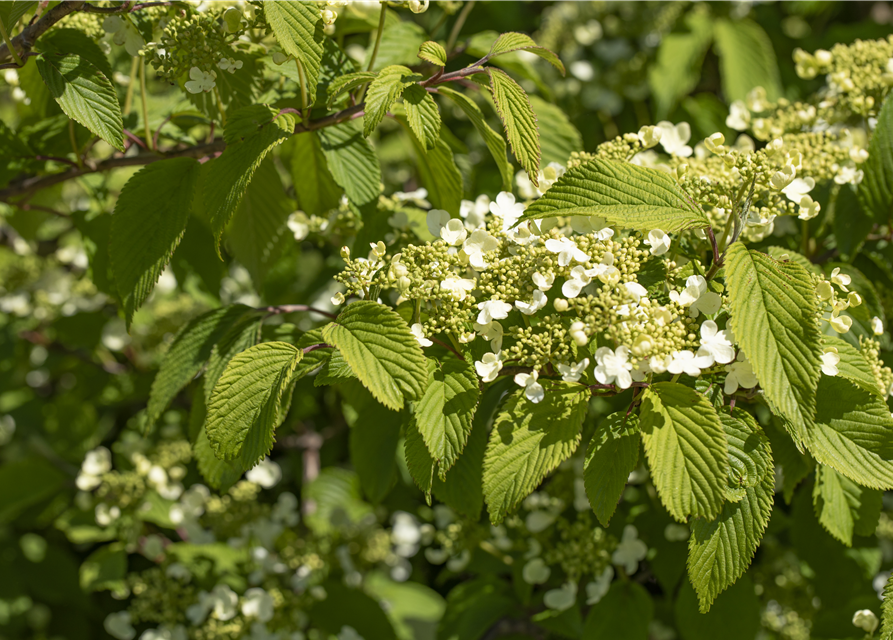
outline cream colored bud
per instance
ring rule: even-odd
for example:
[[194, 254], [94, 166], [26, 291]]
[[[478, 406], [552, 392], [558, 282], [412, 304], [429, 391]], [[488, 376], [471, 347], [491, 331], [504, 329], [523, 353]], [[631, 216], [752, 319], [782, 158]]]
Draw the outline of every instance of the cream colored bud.
[[830, 282], [826, 281], [823, 281], [817, 285], [816, 289], [816, 293], [820, 299], [824, 301], [832, 298], [833, 294], [833, 290]]
[[325, 25], [332, 25], [336, 20], [338, 16], [337, 12], [331, 9], [326, 9], [321, 12], [321, 18]]
[[566, 299], [562, 298], [555, 298], [553, 301], [553, 305], [556, 311], [560, 313], [567, 311], [568, 307], [568, 303]]
[[823, 49], [820, 49], [815, 52], [814, 57], [817, 63], [821, 66], [825, 67], [830, 65], [833, 61], [833, 56], [831, 52]]
[[861, 296], [856, 292], [854, 291], [849, 293], [847, 299], [849, 306], [856, 307], [862, 304], [863, 300]]
[[350, 258], [350, 250], [347, 246], [343, 246], [341, 249], [340, 254], [342, 258], [342, 259], [346, 260]]
[[337, 306], [343, 304], [345, 300], [343, 293], [339, 292], [334, 295], [331, 299], [332, 304]]
[[428, 8], [429, 4], [429, 0], [409, 0], [409, 7], [412, 12], [418, 14], [425, 12]]

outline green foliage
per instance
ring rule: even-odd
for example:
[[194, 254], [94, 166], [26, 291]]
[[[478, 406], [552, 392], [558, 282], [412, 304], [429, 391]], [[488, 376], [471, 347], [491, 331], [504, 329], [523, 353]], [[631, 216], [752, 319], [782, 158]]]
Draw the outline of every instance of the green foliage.
[[363, 135], [367, 138], [382, 121], [393, 103], [400, 97], [405, 89], [423, 78], [421, 76], [413, 73], [409, 68], [399, 65], [393, 65], [383, 68], [370, 84], [366, 93]]
[[488, 57], [492, 58], [503, 54], [521, 50], [530, 52], [546, 60], [552, 65], [563, 75], [565, 75], [565, 69], [563, 64], [555, 53], [543, 47], [537, 45], [531, 37], [525, 34], [514, 32], [502, 33], [493, 44], [490, 50]]
[[375, 79], [378, 74], [374, 72], [361, 71], [339, 76], [327, 87], [327, 101], [326, 106], [330, 108], [341, 94], [348, 92], [369, 82]]
[[403, 101], [409, 125], [425, 150], [433, 149], [439, 138], [441, 122], [439, 110], [432, 96], [422, 87], [418, 85], [412, 85], [403, 90]]
[[419, 49], [418, 57], [421, 59], [441, 67], [446, 66], [447, 56], [446, 52], [441, 44], [433, 41], [426, 41]]
[[364, 495], [374, 504], [379, 503], [386, 495], [395, 481], [397, 448], [402, 424], [406, 418], [401, 413], [390, 410], [374, 401], [369, 401], [359, 408], [359, 416], [351, 429], [350, 438], [350, 456], [360, 481]]
[[723, 91], [728, 101], [744, 100], [748, 92], [757, 87], [762, 87], [770, 99], [776, 99], [782, 94], [777, 63], [771, 40], [761, 26], [750, 20], [732, 21], [724, 19], [717, 21], [715, 28], [715, 45], [720, 58], [720, 67]]
[[531, 181], [536, 185], [538, 180], [537, 174], [540, 164], [540, 150], [539, 133], [536, 121], [536, 115], [531, 107], [529, 98], [522, 88], [504, 72], [492, 67], [489, 71], [490, 79], [490, 89], [497, 112], [503, 124], [506, 135], [515, 156], [521, 165], [526, 170]]
[[874, 533], [881, 508], [881, 493], [875, 490], [863, 488], [826, 466], [819, 465], [816, 470], [816, 480], [813, 491], [814, 506], [818, 520], [826, 530], [848, 547], [852, 545], [854, 533], [861, 535], [870, 535]]
[[607, 527], [620, 499], [629, 475], [638, 465], [641, 436], [639, 429], [637, 416], [619, 412], [602, 419], [587, 448], [584, 476], [586, 492], [590, 503], [602, 526]]
[[650, 68], [648, 79], [656, 104], [656, 118], [661, 119], [667, 117], [673, 107], [696, 87], [701, 75], [701, 67], [714, 33], [713, 20], [707, 11], [698, 11], [689, 13], [685, 22], [686, 32], [668, 34], [662, 41], [658, 51], [656, 64]]
[[375, 201], [379, 195], [381, 176], [377, 155], [372, 147], [364, 137], [357, 122], [347, 122], [318, 131], [321, 148], [334, 181], [344, 190], [349, 200], [358, 207]]
[[591, 608], [587, 616], [583, 636], [584, 640], [646, 640], [649, 636], [649, 625], [654, 615], [654, 604], [651, 597], [644, 587], [633, 581], [619, 581], [614, 583], [603, 599]]
[[264, 7], [264, 15], [281, 47], [298, 62], [300, 71], [305, 77], [309, 103], [313, 102], [320, 71], [320, 64], [324, 49], [324, 42], [323, 24], [318, 10], [314, 2], [302, 0], [284, 0], [280, 2], [266, 3]]
[[869, 157], [864, 166], [864, 177], [857, 190], [858, 199], [865, 214], [875, 222], [886, 223], [891, 220], [891, 206], [893, 206], [893, 141], [893, 100], [887, 99], [878, 113], [876, 126], [868, 147]]
[[321, 215], [338, 205], [342, 190], [330, 172], [326, 158], [322, 148], [319, 134], [315, 131], [292, 137], [291, 171], [296, 194], [300, 208], [308, 215]]

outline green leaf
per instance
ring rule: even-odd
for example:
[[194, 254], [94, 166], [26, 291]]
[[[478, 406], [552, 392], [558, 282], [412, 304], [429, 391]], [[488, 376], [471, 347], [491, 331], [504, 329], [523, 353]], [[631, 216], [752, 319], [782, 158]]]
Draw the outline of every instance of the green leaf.
[[368, 137], [381, 122], [392, 105], [401, 95], [405, 88], [423, 79], [420, 75], [413, 73], [409, 68], [399, 65], [393, 65], [384, 68], [370, 84], [365, 97], [365, 111], [363, 129], [363, 136]]
[[300, 209], [307, 215], [324, 215], [334, 208], [338, 207], [343, 190], [335, 180], [331, 173], [317, 132], [313, 131], [291, 137], [291, 174]]
[[769, 441], [750, 415], [736, 410], [737, 418], [723, 414], [719, 416], [728, 441], [730, 468], [735, 487], [740, 489], [743, 495], [738, 501], [725, 503], [718, 517], [712, 521], [697, 519], [692, 522], [692, 534], [689, 540], [688, 575], [698, 595], [701, 613], [708, 611], [716, 597], [745, 573], [763, 536], [772, 510], [774, 491], [774, 469]]
[[253, 106], [263, 81], [263, 73], [259, 67], [260, 53], [244, 51], [231, 48], [227, 51], [227, 57], [238, 62], [242, 62], [242, 66], [233, 73], [227, 72], [217, 73], [215, 91], [194, 94], [185, 90], [185, 83], [190, 78], [184, 73], [179, 81], [187, 100], [211, 120], [222, 122], [219, 102], [222, 102], [227, 119], [227, 125], [238, 110]]
[[736, 20], [718, 19], [715, 24], [715, 47], [720, 60], [720, 70], [723, 92], [727, 101], [744, 100], [751, 90], [759, 86], [765, 89], [769, 100], [775, 100], [782, 95], [779, 71], [771, 40], [761, 26], [749, 19]]
[[540, 140], [542, 156], [541, 161], [543, 165], [553, 162], [566, 166], [572, 152], [583, 150], [582, 136], [561, 108], [544, 100], [538, 96], [530, 96], [530, 104], [535, 114], [540, 134]]
[[[371, 70], [380, 71], [390, 65], [396, 65], [413, 66], [418, 64], [418, 50], [428, 37], [425, 29], [415, 22], [401, 20], [397, 11], [389, 11], [385, 29], [383, 33], [378, 53]], [[369, 69], [373, 47], [367, 47], [363, 68]], [[378, 20], [378, 11], [374, 10], [374, 23], [371, 27], [375, 30]]]
[[579, 384], [544, 380], [545, 398], [536, 404], [527, 401], [523, 390], [517, 390], [507, 397], [494, 422], [484, 460], [483, 487], [491, 522], [497, 524], [540, 484], [544, 478], [575, 451], [580, 442], [582, 422], [586, 414], [590, 394], [587, 387]]
[[44, 457], [33, 455], [26, 455], [5, 462], [0, 467], [0, 524], [14, 520], [22, 511], [59, 493], [71, 479], [69, 475], [60, 470]]
[[249, 128], [244, 119], [236, 119], [237, 114], [233, 114], [234, 124], [227, 127], [231, 133], [226, 136], [233, 141], [219, 157], [209, 162], [203, 186], [204, 203], [215, 238], [219, 241], [223, 232], [242, 200], [258, 166], [270, 150], [293, 134], [295, 123], [294, 117], [290, 114], [277, 115], [276, 111], [265, 107], [263, 113], [255, 107], [247, 107], [254, 121]]
[[451, 99], [455, 104], [461, 108], [483, 139], [496, 164], [502, 179], [502, 189], [510, 192], [513, 178], [513, 169], [511, 163], [507, 158], [505, 138], [487, 124], [481, 110], [473, 100], [465, 95], [447, 86], [442, 86], [437, 88], [440, 95], [444, 95]]
[[393, 485], [397, 474], [396, 455], [404, 415], [400, 412], [390, 410], [370, 398], [360, 411], [356, 421], [351, 428], [349, 441], [351, 461], [359, 477], [363, 492], [373, 504], [378, 504], [387, 494]]
[[396, 640], [397, 636], [381, 605], [361, 589], [350, 588], [338, 581], [325, 582], [323, 588], [327, 594], [326, 599], [315, 601], [306, 611], [314, 628], [322, 629], [321, 637], [330, 638], [338, 635], [345, 626], [352, 628], [360, 638], [380, 640]]
[[[94, 66], [110, 81], [114, 78], [113, 69], [101, 47], [89, 36], [77, 29], [69, 28], [55, 28], [40, 37], [40, 45], [43, 51], [51, 51], [59, 55], [73, 54], [78, 55]], [[7, 6], [12, 3], [3, 2], [0, 6]]]
[[[225, 494], [241, 477], [245, 470], [239, 460], [228, 461], [219, 459], [215, 454], [211, 446], [207, 433], [203, 427], [199, 429], [193, 448], [193, 455], [195, 459], [200, 473], [210, 487]], [[198, 394], [198, 402], [204, 403], [204, 394]], [[202, 406], [203, 412], [206, 407]]]
[[410, 400], [417, 400], [422, 396], [424, 382], [427, 378], [427, 362], [417, 341], [402, 318], [397, 313], [385, 306], [371, 301], [359, 301], [348, 305], [339, 315], [336, 321], [323, 328], [323, 337], [326, 343], [336, 346], [362, 383], [380, 403], [394, 410], [402, 409], [405, 397]]
[[337, 384], [357, 377], [344, 359], [340, 351], [336, 349], [332, 349], [330, 356], [327, 357], [320, 371], [314, 381], [314, 386], [320, 386]]
[[765, 396], [793, 425], [800, 438], [815, 414], [815, 389], [820, 375], [821, 349], [815, 318], [816, 295], [811, 275], [794, 262], [781, 263], [764, 254], [746, 249], [742, 243], [735, 243], [728, 249], [725, 266], [726, 282], [732, 309], [731, 326], [738, 343], [750, 362]]
[[327, 87], [327, 108], [331, 108], [336, 101], [336, 98], [343, 93], [348, 92], [371, 81], [379, 75], [375, 72], [360, 71], [347, 74], [337, 78]]
[[[841, 259], [845, 262], [851, 263], [857, 256], [874, 226], [874, 221], [872, 216], [862, 210], [856, 190], [852, 185], [841, 185], [836, 199], [833, 204], [833, 233]], [[867, 172], [870, 161], [862, 164], [863, 170]], [[867, 183], [863, 177], [860, 188]]]
[[337, 523], [345, 519], [354, 524], [358, 523], [372, 512], [371, 506], [362, 500], [359, 480], [355, 472], [339, 467], [323, 467], [315, 480], [302, 486], [302, 497], [304, 501], [313, 501], [317, 509], [304, 519], [308, 526], [316, 535], [324, 535], [339, 530]]
[[114, 543], [99, 548], [88, 556], [81, 565], [79, 573], [81, 589], [88, 593], [102, 590], [113, 589], [124, 586], [127, 572], [127, 554], [122, 543]]
[[882, 613], [880, 635], [879, 640], [893, 640], [893, 573], [886, 583], [883, 593], [883, 602], [881, 606]]
[[264, 15], [283, 50], [299, 61], [306, 77], [306, 85], [309, 104], [313, 103], [320, 71], [320, 65], [323, 54], [325, 36], [323, 31], [324, 27], [319, 9], [314, 1], [281, 0], [264, 4]]
[[617, 161], [594, 158], [589, 161], [566, 172], [543, 196], [528, 207], [520, 220], [542, 219], [560, 216], [597, 215], [620, 227], [642, 231], [658, 228], [671, 232], [708, 225], [709, 221], [694, 201], [678, 186], [670, 175], [664, 172]]
[[495, 576], [486, 574], [481, 577], [460, 583], [450, 591], [446, 598], [447, 604], [444, 614], [439, 623], [436, 637], [440, 640], [479, 640], [504, 616], [518, 609], [519, 604], [508, 592], [507, 584]]
[[641, 407], [640, 424], [654, 484], [667, 510], [677, 521], [684, 522], [689, 515], [711, 520], [719, 514], [724, 500], [728, 469], [728, 447], [722, 424], [708, 400], [691, 388], [677, 383], [664, 382], [651, 385], [644, 393]]
[[67, 115], [118, 150], [124, 151], [123, 136], [123, 122], [116, 92], [109, 79], [95, 66], [85, 58], [76, 54], [61, 55], [47, 52], [37, 57], [37, 68], [52, 96]]
[[879, 491], [862, 487], [827, 466], [818, 465], [816, 469], [816, 480], [813, 490], [813, 501], [816, 517], [825, 529], [834, 537], [848, 547], [852, 546], [853, 534], [872, 535], [877, 525], [882, 504], [882, 495]]
[[864, 173], [863, 179], [857, 189], [857, 196], [864, 213], [879, 224], [886, 224], [890, 222], [893, 209], [893, 101], [889, 97], [885, 99], [877, 118], [877, 124], [869, 142], [869, 158], [862, 166]]
[[447, 59], [447, 54], [443, 46], [436, 42], [432, 41], [426, 41], [419, 49], [418, 58], [426, 61], [441, 67], [445, 66]]
[[875, 489], [888, 490], [893, 489], [893, 445], [890, 440], [893, 424], [889, 407], [882, 400], [842, 378], [821, 376], [816, 394], [817, 402], [815, 423], [808, 432], [806, 442], [807, 448], [817, 461], [827, 465], [860, 485]]
[[657, 54], [656, 62], [649, 67], [648, 78], [652, 95], [655, 101], [656, 120], [667, 118], [680, 99], [691, 93], [697, 85], [702, 73], [703, 60], [713, 36], [713, 19], [708, 11], [694, 9], [685, 17], [685, 25], [689, 31], [680, 33], [669, 33], [662, 38]]
[[800, 452], [789, 434], [780, 424], [780, 419], [772, 416], [765, 428], [766, 433], [770, 440], [774, 460], [781, 469], [783, 478], [781, 487], [785, 503], [790, 504], [797, 485], [810, 474], [815, 465], [811, 457]]
[[641, 437], [637, 416], [633, 414], [628, 416], [624, 410], [609, 416], [600, 422], [589, 444], [585, 458], [584, 477], [585, 489], [590, 503], [602, 527], [607, 527], [620, 499], [629, 475], [638, 465]]
[[5, 26], [6, 31], [11, 38], [13, 35], [13, 30], [22, 16], [31, 11], [37, 5], [37, 1], [28, 1], [16, 0], [11, 2], [0, 2], [0, 18]]
[[147, 409], [147, 432], [159, 418], [172, 400], [200, 371], [211, 355], [214, 346], [228, 329], [247, 314], [251, 312], [250, 308], [243, 305], [233, 305], [214, 310], [193, 319], [179, 332], [170, 346], [153, 381]]
[[327, 161], [329, 169], [335, 182], [343, 188], [349, 200], [359, 207], [369, 203], [377, 202], [381, 188], [381, 172], [377, 155], [371, 144], [363, 137], [358, 121], [351, 121], [325, 128], [318, 131], [322, 151]]
[[648, 591], [638, 583], [628, 580], [619, 580], [612, 583], [606, 595], [591, 608], [587, 616], [582, 640], [649, 640], [649, 626], [654, 614], [654, 603]]
[[137, 309], [145, 302], [180, 241], [188, 223], [200, 166], [197, 160], [189, 158], [173, 158], [147, 165], [131, 177], [124, 186], [116, 203], [112, 222], [109, 248], [112, 267], [118, 292], [124, 305], [128, 326]]
[[411, 85], [403, 91], [403, 99], [408, 123], [425, 150], [433, 149], [440, 137], [441, 118], [439, 110], [431, 94], [419, 85]]
[[415, 420], [427, 448], [437, 465], [441, 480], [454, 464], [465, 447], [472, 425], [474, 414], [480, 395], [479, 383], [474, 371], [468, 363], [454, 359], [442, 360], [428, 359], [428, 374], [427, 387], [415, 407]]
[[245, 315], [232, 324], [214, 346], [203, 375], [204, 379], [204, 391], [206, 404], [210, 402], [211, 397], [214, 387], [231, 359], [236, 355], [257, 344], [261, 336], [262, 318], [258, 313], [251, 313]]
[[719, 638], [726, 640], [754, 640], [760, 631], [761, 605], [754, 591], [754, 586], [748, 575], [744, 577], [719, 596], [708, 613], [700, 612], [697, 597], [690, 584], [685, 580], [681, 585], [673, 609], [677, 629], [684, 640], [715, 640]]
[[242, 465], [247, 468], [252, 466], [272, 449], [274, 430], [281, 420], [280, 401], [291, 381], [296, 366], [304, 353], [285, 342], [270, 342], [254, 346], [232, 358], [214, 387], [209, 404], [206, 427], [208, 438], [216, 455], [223, 460], [239, 459]]
[[564, 76], [566, 72], [563, 64], [555, 53], [543, 47], [537, 45], [535, 41], [527, 35], [515, 32], [508, 32], [500, 35], [498, 39], [493, 43], [488, 57], [492, 58], [503, 54], [521, 50], [528, 51], [546, 60], [551, 64]]
[[404, 446], [404, 456], [408, 470], [415, 483], [425, 495], [426, 503], [430, 506], [434, 480], [436, 464], [426, 446], [416, 420], [412, 419], [407, 425]]
[[837, 366], [839, 372], [838, 376], [845, 378], [865, 390], [875, 395], [882, 400], [886, 400], [886, 395], [880, 389], [873, 372], [867, 361], [860, 351], [847, 342], [839, 338], [831, 336], [823, 336], [824, 348], [833, 347], [841, 359]]
[[504, 126], [506, 135], [515, 156], [523, 168], [527, 171], [529, 178], [534, 185], [538, 185], [538, 174], [541, 154], [538, 128], [536, 118], [527, 95], [523, 89], [503, 71], [491, 67], [487, 69], [490, 77], [490, 88], [497, 112]]
[[[453, 215], [457, 215], [459, 211], [463, 194], [463, 187], [462, 176], [454, 160], [453, 154], [443, 137], [437, 140], [433, 149], [427, 151], [415, 136], [406, 130], [414, 146], [418, 161], [417, 166], [422, 184], [428, 189], [428, 197], [434, 208], [446, 210]], [[404, 119], [398, 117], [398, 121], [405, 127], [409, 127]], [[445, 127], [440, 136], [446, 131]]]

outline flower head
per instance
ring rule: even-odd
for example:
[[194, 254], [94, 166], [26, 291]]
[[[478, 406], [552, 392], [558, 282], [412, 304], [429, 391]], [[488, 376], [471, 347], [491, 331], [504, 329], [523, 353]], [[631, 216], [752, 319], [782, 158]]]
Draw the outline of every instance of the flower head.
[[213, 71], [205, 72], [197, 67], [192, 67], [189, 74], [190, 80], [185, 83], [186, 90], [193, 94], [197, 94], [203, 92], [210, 92], [216, 85], [215, 79], [216, 75]]
[[525, 396], [531, 403], [538, 403], [543, 400], [545, 393], [543, 386], [538, 381], [538, 374], [535, 370], [530, 373], [519, 373], [514, 376], [514, 382], [525, 389]]
[[745, 131], [748, 127], [750, 123], [751, 115], [747, 106], [743, 101], [737, 100], [730, 105], [730, 112], [725, 121], [727, 126], [738, 131]]
[[448, 211], [436, 209], [432, 209], [427, 214], [426, 221], [429, 232], [436, 238], [441, 238], [441, 231], [448, 223], [452, 219]]
[[578, 382], [583, 373], [584, 373], [590, 362], [589, 358], [585, 358], [578, 363], [571, 365], [557, 363], [556, 367], [562, 376], [562, 380], [566, 382]]
[[822, 364], [821, 369], [822, 373], [829, 376], [836, 376], [839, 372], [838, 365], [841, 359], [836, 348], [832, 347], [826, 347], [821, 357]]
[[465, 279], [454, 276], [449, 276], [441, 282], [441, 288], [447, 290], [452, 294], [453, 298], [459, 301], [464, 300], [468, 292], [472, 291], [475, 286], [475, 281], [470, 279]]
[[545, 242], [546, 249], [553, 253], [558, 254], [558, 261], [560, 266], [568, 266], [572, 260], [582, 263], [589, 260], [590, 256], [578, 249], [575, 243], [569, 238], [563, 236], [560, 240], [556, 239], [550, 239]]
[[524, 211], [525, 207], [522, 203], [516, 203], [514, 195], [508, 192], [500, 192], [497, 196], [496, 201], [490, 203], [489, 207], [491, 214], [503, 219], [503, 230], [507, 231], [513, 227]]
[[449, 246], [457, 246], [464, 243], [468, 234], [463, 222], [461, 219], [450, 219], [440, 230], [440, 236]]
[[504, 319], [508, 317], [508, 313], [512, 310], [512, 305], [498, 300], [489, 300], [479, 303], [477, 306], [480, 311], [477, 320], [477, 324], [488, 324], [493, 320]]
[[727, 329], [719, 331], [716, 323], [711, 320], [707, 320], [701, 326], [700, 332], [701, 340], [701, 346], [698, 352], [697, 356], [709, 355], [716, 363], [725, 364], [731, 363], [735, 357], [735, 350], [733, 344], [734, 339], [731, 333], [731, 329]]
[[594, 371], [595, 376], [600, 384], [615, 384], [622, 389], [628, 389], [632, 383], [631, 371], [634, 366], [628, 361], [629, 355], [629, 349], [625, 346], [620, 346], [615, 350], [605, 347], [601, 347], [596, 351], [595, 356], [597, 365]]
[[103, 22], [103, 30], [108, 33], [113, 34], [113, 43], [119, 46], [124, 45], [125, 49], [130, 56], [138, 56], [141, 49], [145, 48], [145, 41], [137, 28], [129, 18], [123, 18], [116, 15], [109, 15]]
[[870, 635], [873, 635], [879, 624], [877, 616], [870, 609], [864, 609], [856, 612], [853, 617], [852, 621], [853, 625], [861, 629]]
[[669, 250], [671, 242], [670, 236], [660, 229], [651, 230], [643, 243], [650, 246], [650, 253], [655, 256], [659, 256], [665, 254]]
[[672, 374], [676, 375], [684, 373], [693, 377], [698, 377], [701, 373], [701, 369], [710, 367], [713, 363], [713, 357], [708, 354], [697, 355], [693, 352], [689, 350], [683, 350], [679, 351], [674, 351], [671, 355], [671, 361], [667, 367], [667, 371]]
[[725, 394], [730, 395], [734, 394], [739, 387], [749, 389], [755, 387], [758, 383], [750, 362], [745, 357], [743, 352], [739, 352], [738, 356], [735, 362], [725, 368], [727, 375], [724, 387]]
[[433, 342], [429, 339], [425, 337], [422, 324], [420, 323], [415, 323], [410, 327], [410, 331], [415, 338], [422, 347], [427, 347], [432, 346]]
[[239, 69], [243, 67], [243, 61], [224, 57], [218, 62], [218, 66], [221, 70], [226, 71], [233, 74]]
[[495, 380], [499, 372], [503, 368], [503, 364], [498, 353], [488, 353], [483, 356], [481, 361], [475, 361], [475, 368], [482, 381], [486, 383]]
[[691, 132], [690, 125], [686, 122], [681, 122], [677, 126], [667, 121], [662, 121], [657, 124], [661, 131], [660, 143], [668, 154], [680, 157], [688, 157], [692, 155], [692, 148], [687, 144], [691, 137]]
[[645, 558], [648, 550], [647, 545], [639, 539], [636, 528], [631, 525], [627, 525], [624, 529], [621, 540], [612, 555], [612, 562], [616, 565], [623, 566], [627, 574], [633, 574], [637, 570], [639, 562]]
[[548, 299], [544, 293], [538, 289], [533, 292], [533, 300], [529, 303], [521, 301], [515, 301], [515, 307], [525, 315], [532, 315], [547, 305]]
[[484, 258], [485, 253], [496, 250], [499, 246], [498, 240], [484, 229], [477, 229], [463, 242], [463, 250], [469, 258], [469, 264], [475, 269], [479, 271], [486, 269], [489, 266]]

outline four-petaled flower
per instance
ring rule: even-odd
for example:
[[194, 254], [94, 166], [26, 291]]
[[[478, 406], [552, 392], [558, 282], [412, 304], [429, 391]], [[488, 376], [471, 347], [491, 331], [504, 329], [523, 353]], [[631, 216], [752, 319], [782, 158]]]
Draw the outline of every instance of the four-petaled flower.
[[533, 292], [533, 300], [529, 303], [518, 300], [515, 301], [515, 307], [525, 315], [532, 315], [547, 305], [548, 299], [544, 293], [538, 289]]
[[745, 357], [743, 352], [739, 352], [737, 359], [731, 365], [724, 367], [727, 375], [724, 387], [725, 394], [730, 395], [734, 394], [739, 388], [751, 389], [757, 385], [758, 381], [754, 373], [750, 362]]
[[475, 281], [470, 279], [464, 279], [454, 276], [450, 276], [441, 282], [441, 288], [450, 292], [455, 299], [459, 301], [464, 300], [468, 292], [472, 291], [475, 286]]
[[701, 375], [701, 369], [709, 367], [713, 364], [713, 357], [709, 355], [697, 355], [693, 352], [689, 350], [682, 350], [680, 351], [673, 351], [671, 355], [671, 361], [667, 367], [667, 371], [672, 374], [677, 375], [683, 373], [695, 377]]
[[236, 60], [231, 58], [227, 58], [223, 57], [218, 63], [218, 67], [222, 70], [234, 74], [237, 70], [242, 68], [243, 64], [242, 60]]
[[482, 381], [486, 383], [494, 381], [499, 372], [503, 367], [503, 364], [498, 353], [488, 353], [483, 356], [481, 361], [475, 361], [475, 368]]
[[545, 292], [551, 289], [555, 279], [555, 275], [551, 273], [544, 275], [539, 272], [535, 272], [532, 277], [533, 282], [541, 292]]
[[556, 367], [562, 376], [562, 380], [569, 382], [578, 382], [583, 373], [584, 373], [590, 362], [588, 358], [585, 358], [577, 364], [570, 365], [557, 363]]
[[562, 237], [560, 240], [552, 239], [547, 240], [545, 244], [547, 250], [558, 255], [558, 261], [560, 266], [566, 266], [570, 264], [572, 260], [582, 263], [590, 259], [589, 255], [578, 249], [576, 245], [570, 238]]
[[411, 332], [418, 342], [422, 347], [427, 347], [432, 346], [433, 342], [425, 337], [423, 329], [421, 323], [414, 323], [410, 328]]
[[716, 323], [710, 319], [701, 324], [700, 332], [701, 338], [701, 345], [697, 353], [697, 357], [701, 357], [712, 360], [708, 366], [712, 366], [713, 362], [721, 364], [727, 364], [732, 362], [735, 357], [735, 350], [733, 344], [734, 340], [730, 329], [719, 331]]
[[538, 403], [543, 400], [545, 393], [543, 386], [538, 381], [538, 372], [534, 370], [530, 373], [519, 373], [514, 376], [514, 382], [525, 389], [525, 396], [531, 403]]
[[499, 246], [499, 241], [484, 229], [477, 229], [464, 241], [462, 249], [468, 256], [470, 265], [476, 270], [481, 271], [485, 269], [489, 266], [484, 257], [485, 253], [496, 250]]
[[615, 384], [622, 389], [628, 389], [632, 383], [631, 371], [634, 366], [629, 361], [629, 349], [625, 346], [620, 346], [615, 350], [605, 347], [600, 347], [595, 354], [597, 365], [594, 371], [595, 376], [600, 384]]
[[462, 220], [458, 219], [450, 219], [440, 230], [440, 236], [449, 246], [457, 246], [464, 243], [468, 234], [466, 229]]
[[500, 323], [496, 321], [492, 321], [486, 324], [473, 323], [474, 329], [485, 339], [490, 341], [491, 349], [495, 352], [500, 352], [504, 334], [504, 329]]
[[838, 365], [841, 359], [836, 348], [832, 347], [826, 347], [820, 359], [822, 363], [821, 370], [823, 374], [830, 376], [836, 376], [839, 372]]
[[192, 67], [189, 74], [190, 80], [185, 83], [186, 90], [193, 94], [197, 94], [203, 92], [210, 92], [216, 85], [215, 79], [216, 75], [213, 71], [205, 72], [197, 67]]
[[669, 250], [671, 242], [670, 236], [660, 229], [651, 230], [643, 243], [650, 246], [650, 253], [655, 256], [659, 256], [665, 254]]
[[514, 194], [507, 192], [500, 192], [497, 196], [496, 201], [489, 204], [490, 213], [503, 219], [503, 230], [507, 231], [513, 227], [524, 211], [525, 207], [522, 203], [516, 203]]
[[633, 574], [637, 570], [639, 562], [644, 559], [648, 551], [648, 547], [642, 540], [638, 539], [638, 533], [635, 527], [631, 525], [626, 525], [623, 532], [621, 539], [612, 555], [612, 560], [613, 564], [623, 567], [627, 574]]
[[130, 56], [138, 56], [140, 51], [145, 45], [145, 41], [134, 24], [130, 20], [114, 15], [105, 18], [103, 22], [103, 30], [113, 35], [113, 43], [119, 46], [124, 45], [125, 49]]
[[657, 124], [661, 131], [660, 143], [668, 154], [679, 157], [688, 157], [692, 155], [692, 148], [687, 144], [691, 137], [691, 130], [690, 125], [686, 122], [682, 122], [677, 125], [673, 125], [670, 121], [662, 121]]
[[427, 213], [426, 220], [427, 226], [431, 234], [436, 238], [441, 238], [441, 231], [448, 223], [452, 219], [448, 211], [436, 209], [432, 209]]
[[480, 311], [477, 320], [477, 324], [488, 324], [493, 320], [504, 319], [508, 317], [508, 313], [512, 310], [512, 305], [498, 300], [488, 300], [477, 304], [477, 306]]

